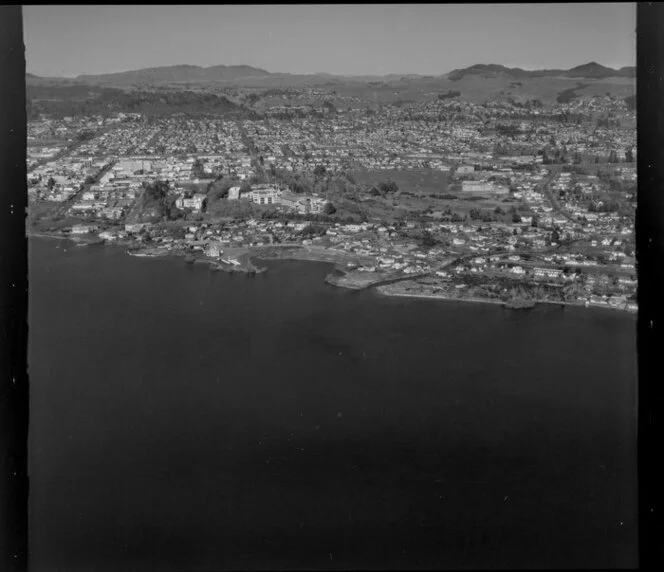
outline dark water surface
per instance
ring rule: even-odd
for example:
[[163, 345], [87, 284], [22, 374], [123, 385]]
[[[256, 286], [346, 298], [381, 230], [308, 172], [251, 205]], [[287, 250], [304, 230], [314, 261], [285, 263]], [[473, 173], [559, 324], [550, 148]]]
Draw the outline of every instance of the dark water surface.
[[522, 312], [496, 306], [381, 297], [371, 292], [344, 291], [322, 283], [330, 265], [297, 261], [268, 263], [270, 272], [256, 277], [211, 273], [206, 266], [187, 266], [180, 260], [131, 258], [118, 247], [77, 248], [61, 241], [35, 239], [30, 242], [30, 321], [31, 431], [30, 564], [33, 571], [264, 569], [634, 567], [637, 563], [635, 441], [636, 366], [635, 317], [611, 311], [548, 307]]

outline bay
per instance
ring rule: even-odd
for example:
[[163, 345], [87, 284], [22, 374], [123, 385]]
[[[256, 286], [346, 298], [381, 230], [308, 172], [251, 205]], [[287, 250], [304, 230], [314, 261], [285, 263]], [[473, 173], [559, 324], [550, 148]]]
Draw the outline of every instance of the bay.
[[270, 272], [254, 277], [210, 272], [206, 266], [186, 265], [179, 259], [132, 258], [116, 246], [77, 248], [62, 241], [30, 239], [29, 370], [31, 385], [30, 456], [30, 568], [35, 571], [268, 569], [621, 568], [637, 566], [636, 467], [636, 322], [633, 316], [606, 310], [541, 306], [525, 312], [490, 305], [383, 297], [371, 291], [346, 291], [323, 283], [330, 265], [298, 261], [265, 262]]

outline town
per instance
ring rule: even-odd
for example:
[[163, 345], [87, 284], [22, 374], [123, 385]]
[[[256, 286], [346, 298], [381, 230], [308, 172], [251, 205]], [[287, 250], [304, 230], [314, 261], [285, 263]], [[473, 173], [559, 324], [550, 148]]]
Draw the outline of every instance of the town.
[[[327, 91], [318, 90], [319, 104], [283, 106], [278, 98], [257, 117], [237, 118], [183, 114], [156, 116], [134, 113], [56, 117], [42, 116], [28, 123], [29, 234], [65, 237], [82, 246], [103, 242], [124, 245], [131, 254], [142, 256], [181, 255], [189, 262], [206, 262], [215, 270], [260, 272], [254, 261], [273, 258], [294, 258], [335, 262], [337, 271], [328, 277], [329, 283], [352, 288], [376, 287], [382, 294], [490, 301], [521, 307], [544, 302], [636, 310], [636, 276], [634, 252], [634, 219], [636, 196], [636, 146], [635, 111], [629, 101], [608, 95], [580, 96], [553, 105], [495, 99], [479, 105], [447, 94], [426, 101], [360, 106], [356, 98], [336, 98], [332, 104]], [[298, 90], [290, 90], [290, 101], [297, 103]]]

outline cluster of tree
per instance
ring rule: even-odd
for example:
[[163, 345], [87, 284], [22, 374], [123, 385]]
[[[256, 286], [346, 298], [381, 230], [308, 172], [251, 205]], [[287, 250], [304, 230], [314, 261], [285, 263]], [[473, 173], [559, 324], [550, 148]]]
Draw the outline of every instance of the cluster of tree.
[[623, 100], [626, 104], [629, 110], [632, 111], [636, 110], [636, 96], [634, 95], [630, 95], [632, 96], [625, 97]]
[[341, 216], [337, 214], [334, 216], [331, 216], [336, 213], [310, 213], [306, 214], [293, 212], [286, 212], [272, 208], [262, 210], [259, 215], [262, 220], [273, 220], [285, 222], [290, 221], [303, 221], [319, 223], [325, 223], [329, 224], [334, 222], [345, 223], [355, 223], [359, 221], [358, 217], [350, 215]]
[[379, 182], [371, 188], [370, 193], [373, 196], [385, 196], [396, 193], [399, 189], [397, 183], [391, 180]]
[[524, 101], [519, 101], [511, 98], [510, 103], [514, 106], [521, 109], [533, 110], [537, 109], [538, 110], [543, 108], [543, 103], [538, 99], [531, 99]]
[[557, 103], [563, 104], [568, 103], [574, 99], [579, 97], [581, 95], [577, 91], [588, 86], [583, 84], [579, 84], [573, 88], [567, 89], [559, 93], [556, 99]]
[[548, 150], [543, 150], [541, 154], [542, 156], [542, 163], [546, 165], [553, 164], [561, 164], [568, 163], [570, 159], [566, 149], [562, 149], [556, 146], [553, 151], [553, 155], [550, 155]]
[[443, 200], [455, 200], [458, 198], [457, 195], [445, 193], [443, 194], [432, 193], [428, 195], [431, 199], [432, 198]]
[[181, 112], [195, 115], [206, 114], [218, 115], [231, 113], [242, 114], [245, 110], [222, 95], [181, 90], [169, 92], [141, 91], [126, 91], [114, 88], [98, 87], [85, 87], [85, 96], [71, 97], [69, 92], [77, 86], [52, 86], [50, 96], [46, 98], [41, 95], [28, 96], [29, 103], [28, 108], [33, 116], [41, 114], [56, 117], [84, 115], [104, 115], [115, 114], [119, 112], [155, 115], [167, 115]]
[[598, 179], [608, 185], [611, 192], [628, 193], [636, 193], [637, 187], [636, 181], [623, 179], [618, 171], [610, 172], [598, 169], [596, 175]]
[[192, 166], [192, 177], [201, 179], [207, 177], [207, 176], [204, 170], [204, 164], [200, 158], [196, 158]]
[[591, 212], [603, 213], [620, 212], [630, 213], [632, 208], [624, 208], [625, 206], [622, 201], [609, 199], [609, 200], [598, 202], [591, 202], [588, 206], [588, 211]]
[[96, 132], [93, 130], [86, 129], [79, 132], [78, 132], [75, 139], [79, 142], [83, 142], [88, 141], [92, 139], [96, 136]]
[[330, 215], [334, 214], [338, 211], [332, 202], [328, 202], [325, 206], [323, 210], [323, 211], [326, 215]]
[[314, 236], [322, 236], [326, 234], [327, 228], [321, 225], [317, 225], [312, 223], [308, 225], [300, 231], [300, 235], [305, 236], [313, 237]]
[[439, 101], [440, 100], [444, 100], [459, 97], [461, 96], [461, 92], [457, 90], [448, 90], [448, 91], [437, 95]]
[[169, 181], [157, 180], [151, 183], [144, 183], [144, 190], [140, 198], [137, 202], [138, 212], [153, 212], [158, 219], [163, 220], [175, 220], [183, 217], [184, 213], [175, 207], [175, 197], [169, 197]]
[[327, 111], [331, 113], [335, 113], [337, 112], [337, 108], [336, 107], [332, 102], [328, 101], [323, 101], [323, 106]]
[[449, 220], [452, 222], [461, 222], [467, 219], [466, 217], [461, 215], [455, 211], [453, 211], [450, 207], [446, 207], [443, 212], [443, 220]]
[[245, 100], [248, 105], [252, 106], [256, 103], [261, 99], [261, 95], [255, 92], [252, 92], [246, 96]]
[[299, 194], [303, 194], [312, 192], [316, 184], [316, 179], [311, 173], [305, 173], [293, 172], [285, 170], [278, 170], [272, 165], [269, 170], [270, 179], [274, 183], [285, 186], [292, 192]]
[[[498, 206], [493, 212], [489, 210], [474, 208], [470, 209], [469, 214], [471, 220], [480, 220], [483, 222], [493, 222], [501, 220], [502, 215], [507, 214]], [[512, 222], [516, 223], [521, 222], [521, 217], [515, 209], [511, 211], [512, 217]]]
[[[634, 162], [634, 153], [632, 148], [625, 149], [625, 155], [624, 162], [629, 163]], [[621, 162], [616, 151], [612, 149], [609, 154], [607, 162], [612, 163], [619, 163]]]
[[233, 180], [219, 176], [207, 184], [206, 191], [206, 195], [208, 199], [208, 203], [227, 198], [230, 187], [236, 183]]

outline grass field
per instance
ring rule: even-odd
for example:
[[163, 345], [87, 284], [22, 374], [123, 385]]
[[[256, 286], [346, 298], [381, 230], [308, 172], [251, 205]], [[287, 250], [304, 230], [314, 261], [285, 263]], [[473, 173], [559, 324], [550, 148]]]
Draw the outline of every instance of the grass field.
[[382, 170], [364, 171], [360, 170], [353, 172], [353, 176], [358, 183], [366, 183], [371, 184], [390, 180], [395, 182], [398, 186], [400, 191], [410, 192], [418, 195], [443, 194], [447, 192], [448, 184], [448, 173], [446, 172], [429, 169], [418, 169], [416, 170], [403, 171], [393, 170]]
[[[435, 212], [439, 212], [449, 208], [463, 215], [468, 214], [472, 208], [492, 210], [499, 206], [506, 212], [513, 205], [519, 206], [519, 201], [514, 200], [506, 201], [506, 196], [486, 197], [477, 197], [473, 194], [454, 191], [448, 187], [448, 173], [429, 169], [407, 171], [385, 170], [365, 171], [356, 171], [352, 174], [357, 182], [371, 184], [389, 180], [396, 182], [400, 192], [392, 197], [376, 197], [362, 203], [363, 208], [370, 210], [372, 214], [388, 220], [399, 215], [430, 209]], [[505, 222], [511, 221], [511, 216], [504, 217]], [[526, 213], [521, 208], [519, 212]]]

